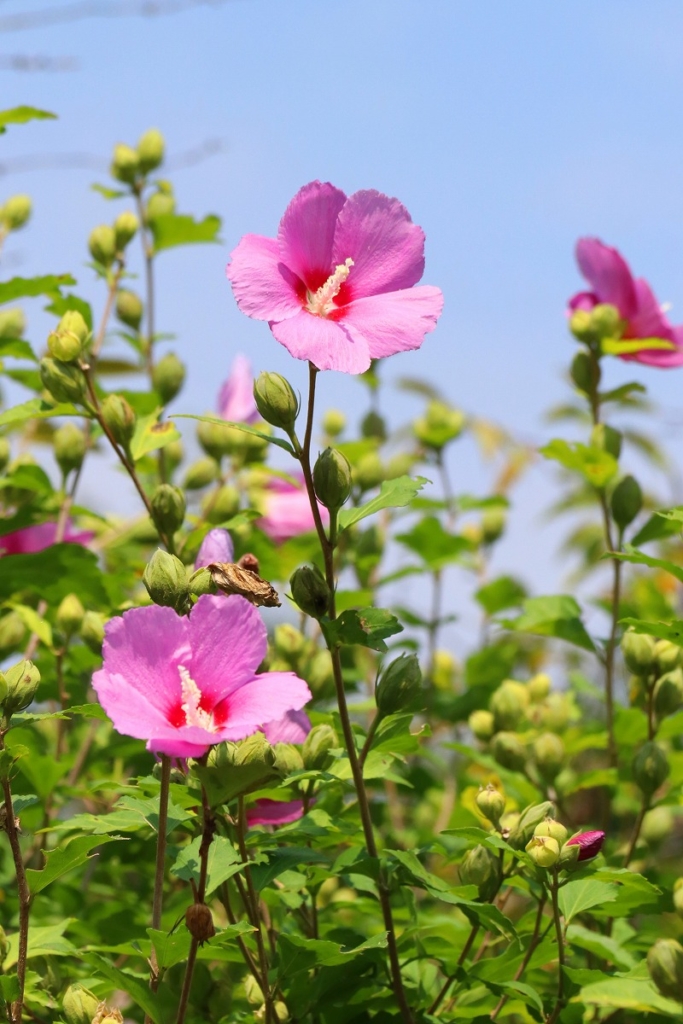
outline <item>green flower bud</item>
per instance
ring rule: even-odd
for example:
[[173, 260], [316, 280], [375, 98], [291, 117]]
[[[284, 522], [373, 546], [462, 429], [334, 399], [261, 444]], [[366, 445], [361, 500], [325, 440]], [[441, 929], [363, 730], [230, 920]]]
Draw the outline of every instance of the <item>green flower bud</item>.
[[215, 421], [209, 422], [203, 421], [198, 424], [197, 431], [197, 437], [201, 446], [207, 454], [219, 462], [223, 456], [233, 452], [237, 437], [241, 432], [225, 423]]
[[86, 381], [83, 373], [77, 366], [48, 357], [40, 362], [40, 376], [43, 384], [57, 402], [80, 404], [84, 402], [87, 390]]
[[527, 686], [527, 690], [529, 698], [534, 703], [539, 703], [544, 700], [549, 695], [551, 688], [551, 679], [546, 673], [538, 673], [529, 679]]
[[570, 372], [572, 380], [576, 387], [585, 394], [589, 395], [596, 391], [600, 382], [601, 372], [599, 364], [596, 360], [592, 359], [590, 355], [583, 351], [579, 351], [575, 356], [572, 362]]
[[486, 788], [480, 790], [476, 798], [476, 803], [479, 810], [485, 818], [489, 821], [498, 829], [500, 825], [500, 820], [505, 808], [505, 796], [501, 793], [492, 785], [488, 784]]
[[64, 597], [59, 606], [56, 615], [56, 622], [58, 627], [65, 636], [70, 637], [81, 629], [85, 614], [85, 610], [79, 598], [74, 594], [69, 594]]
[[323, 771], [331, 763], [330, 751], [338, 747], [339, 743], [336, 732], [330, 725], [320, 724], [312, 728], [305, 740], [302, 749], [303, 764], [307, 771]]
[[154, 520], [164, 533], [172, 536], [182, 525], [185, 517], [186, 507], [185, 497], [180, 489], [168, 484], [161, 484], [155, 490], [150, 501]]
[[618, 309], [610, 304], [602, 303], [595, 306], [591, 311], [591, 321], [593, 330], [595, 334], [600, 340], [605, 339], [616, 339], [621, 336], [623, 329], [623, 324]]
[[23, 312], [20, 308], [16, 307], [0, 312], [0, 339], [5, 340], [21, 338], [26, 328], [26, 320]]
[[263, 993], [258, 983], [252, 975], [247, 975], [244, 981], [245, 996], [250, 1004], [257, 1006], [263, 1005], [265, 1001]]
[[160, 166], [164, 158], [165, 142], [162, 133], [157, 129], [148, 129], [140, 138], [137, 147], [137, 153], [140, 169], [144, 175]]
[[623, 635], [621, 641], [621, 648], [625, 663], [631, 672], [639, 676], [646, 676], [650, 674], [655, 666], [655, 639], [648, 635], [637, 633], [628, 629]]
[[505, 529], [507, 521], [507, 512], [505, 508], [501, 507], [493, 507], [484, 510], [481, 522], [483, 543], [488, 544], [495, 543], [502, 535]]
[[192, 574], [189, 579], [189, 586], [190, 594], [195, 597], [199, 597], [207, 594], [214, 595], [219, 592], [212, 575], [211, 571], [206, 567], [201, 567]]
[[551, 837], [541, 836], [534, 836], [526, 846], [526, 851], [538, 868], [548, 869], [557, 864], [560, 854], [560, 848], [558, 842]]
[[353, 479], [362, 492], [373, 488], [380, 484], [385, 478], [385, 472], [379, 455], [375, 452], [369, 452], [359, 458], [353, 468]]
[[96, 1016], [99, 1006], [99, 1000], [93, 993], [80, 984], [73, 984], [67, 989], [63, 998], [63, 1013], [68, 1024], [92, 1024], [92, 1020]]
[[166, 467], [169, 472], [173, 472], [183, 460], [185, 452], [182, 441], [179, 439], [168, 443], [163, 450], [163, 459]]
[[285, 776], [295, 771], [300, 771], [304, 769], [304, 764], [302, 754], [295, 745], [286, 743], [276, 743], [273, 748], [275, 759], [275, 768]]
[[273, 426], [280, 428], [291, 434], [300, 410], [300, 401], [289, 382], [280, 374], [273, 372], [262, 372], [254, 382], [253, 391], [255, 403], [260, 414], [264, 420]]
[[581, 849], [580, 844], [576, 844], [567, 845], [566, 843], [561, 846], [560, 855], [557, 864], [558, 870], [564, 870], [571, 871], [577, 865]]
[[180, 614], [187, 608], [189, 599], [189, 584], [185, 566], [178, 558], [158, 548], [145, 568], [142, 579], [151, 599], [155, 604], [174, 608]]
[[529, 703], [529, 695], [525, 685], [512, 680], [505, 680], [493, 694], [489, 703], [489, 709], [493, 713], [497, 730], [514, 730], [524, 717]]
[[134, 434], [136, 423], [136, 415], [133, 409], [123, 396], [110, 393], [101, 405], [101, 417], [116, 443], [127, 449]]
[[381, 442], [385, 442], [387, 435], [386, 422], [380, 414], [372, 410], [364, 416], [361, 422], [361, 435], [365, 438], [374, 438]]
[[305, 649], [307, 641], [303, 634], [295, 627], [288, 623], [284, 623], [275, 627], [273, 638], [273, 644], [276, 653], [291, 664], [294, 664], [303, 653]]
[[173, 195], [163, 191], [157, 191], [150, 196], [147, 202], [146, 213], [147, 217], [150, 222], [162, 216], [166, 216], [175, 213], [176, 203]]
[[683, 671], [680, 667], [660, 677], [656, 684], [654, 692], [654, 707], [656, 714], [660, 717], [672, 714], [683, 705]]
[[674, 910], [679, 917], [683, 919], [683, 878], [678, 878], [674, 884], [673, 897]]
[[208, 522], [214, 525], [227, 521], [239, 511], [240, 503], [240, 496], [236, 488], [228, 485], [223, 485], [215, 492], [210, 492], [205, 495], [202, 501], [202, 509]]
[[438, 400], [431, 400], [428, 405], [425, 416], [414, 421], [413, 427], [416, 438], [425, 446], [438, 450], [442, 449], [448, 442], [455, 439], [462, 433], [466, 420], [464, 413]]
[[600, 423], [593, 427], [591, 434], [591, 445], [604, 451], [611, 455], [616, 459], [620, 457], [622, 442], [622, 433], [606, 424]]
[[311, 659], [306, 671], [306, 679], [316, 699], [326, 699], [334, 694], [334, 678], [330, 656], [326, 650], [318, 650]]
[[216, 480], [219, 473], [219, 465], [212, 457], [207, 457], [199, 460], [192, 464], [186, 471], [183, 483], [184, 488], [188, 490], [198, 490], [207, 486]]
[[91, 333], [83, 316], [78, 310], [68, 310], [61, 318], [55, 333], [74, 335], [79, 343], [81, 349], [85, 347]]
[[494, 718], [491, 712], [484, 710], [476, 710], [469, 715], [468, 724], [472, 732], [477, 739], [483, 742], [487, 741], [493, 736], [495, 729]]
[[500, 872], [500, 867], [498, 859], [493, 853], [483, 846], [478, 845], [468, 851], [459, 867], [460, 881], [466, 885], [477, 885], [480, 899], [485, 900], [491, 897], [498, 887]]
[[335, 438], [342, 434], [346, 426], [346, 417], [344, 413], [338, 410], [332, 409], [326, 411], [323, 417], [323, 421], [322, 425], [324, 433], [330, 437]]
[[136, 180], [140, 170], [138, 153], [131, 147], [125, 144], [120, 143], [115, 146], [114, 150], [112, 163], [110, 169], [112, 175], [115, 179], [124, 183], [131, 184]]
[[683, 653], [682, 648], [668, 640], [663, 639], [656, 641], [654, 648], [654, 655], [658, 674], [662, 675], [682, 665]]
[[551, 693], [540, 710], [540, 721], [543, 726], [550, 731], [559, 732], [566, 728], [570, 720], [571, 714], [571, 706], [566, 696], [560, 693]]
[[536, 826], [547, 817], [554, 813], [553, 805], [548, 800], [540, 804], [530, 805], [523, 810], [516, 825], [508, 825], [510, 830], [507, 839], [508, 843], [516, 850], [522, 850], [532, 837]]
[[413, 709], [422, 694], [422, 675], [417, 656], [413, 654], [402, 654], [383, 670], [375, 691], [375, 698], [378, 710], [383, 716], [406, 710]]
[[683, 946], [674, 939], [659, 939], [650, 949], [647, 955], [647, 964], [651, 979], [661, 994], [668, 998], [683, 1002]]
[[651, 846], [657, 846], [672, 834], [674, 826], [674, 818], [671, 807], [662, 805], [652, 809], [645, 814], [641, 828], [641, 838]]
[[651, 797], [663, 783], [669, 774], [670, 768], [666, 755], [662, 747], [653, 741], [648, 741], [640, 748], [633, 761], [633, 776], [638, 786], [646, 797]]
[[13, 714], [23, 710], [31, 704], [37, 691], [40, 681], [40, 673], [36, 666], [30, 661], [24, 660], [1, 673], [6, 689], [3, 705], [4, 714], [8, 718]]
[[10, 946], [4, 930], [0, 925], [0, 965], [5, 961], [9, 952]]
[[[98, 1004], [98, 1011], [93, 1019], [92, 1024], [123, 1024], [123, 1016], [121, 1012], [118, 1008], [111, 1008], [104, 1001]], [[206, 933], [206, 928], [202, 933], [206, 939], [212, 937], [215, 931]], [[197, 904], [192, 906], [202, 907], [209, 912], [209, 917], [211, 917], [209, 908], [204, 905]], [[191, 911], [192, 907], [187, 909]]]
[[31, 215], [32, 209], [32, 202], [30, 197], [25, 194], [18, 194], [9, 198], [0, 210], [0, 218], [8, 231], [15, 231], [21, 229], [28, 221]]
[[578, 340], [587, 344], [591, 344], [596, 340], [593, 329], [590, 311], [579, 309], [574, 312], [571, 317], [569, 323], [570, 331]]
[[167, 353], [155, 365], [152, 372], [152, 380], [153, 386], [164, 405], [168, 404], [181, 390], [185, 377], [185, 366], [175, 353]]
[[556, 734], [547, 732], [537, 737], [533, 744], [533, 756], [539, 772], [544, 779], [552, 781], [556, 777], [563, 765], [566, 756], [564, 743]]
[[131, 211], [125, 211], [118, 215], [114, 222], [114, 231], [116, 248], [118, 252], [122, 252], [134, 237], [139, 229], [139, 221], [136, 215]]
[[332, 448], [327, 448], [318, 458], [313, 469], [313, 479], [315, 491], [319, 501], [327, 508], [336, 511], [348, 500], [351, 492], [351, 467], [345, 456], [337, 450]]
[[631, 524], [642, 509], [643, 500], [640, 486], [633, 476], [629, 475], [621, 480], [614, 490], [611, 497], [611, 507], [613, 518], [617, 525], [622, 531]]
[[6, 437], [0, 435], [0, 473], [4, 473], [5, 469], [6, 469], [11, 457], [11, 449], [10, 444]]
[[513, 771], [523, 771], [527, 760], [526, 748], [513, 732], [503, 731], [495, 735], [492, 742], [492, 750], [494, 758], [500, 765]]
[[319, 620], [329, 612], [330, 591], [326, 581], [316, 566], [305, 565], [295, 570], [290, 579], [290, 585], [293, 600], [304, 613]]
[[457, 663], [451, 652], [441, 649], [439, 649], [434, 652], [432, 663], [430, 670], [431, 680], [434, 686], [440, 690], [452, 690], [455, 682]]
[[65, 425], [57, 429], [53, 436], [53, 442], [55, 458], [64, 476], [74, 470], [78, 470], [82, 464], [87, 448], [86, 434], [73, 423], [66, 423]]
[[568, 831], [561, 823], [552, 818], [547, 817], [534, 828], [533, 836], [538, 837], [553, 838], [561, 847], [565, 843], [568, 837]]
[[111, 265], [116, 257], [117, 251], [116, 239], [114, 228], [108, 225], [101, 225], [92, 230], [89, 236], [88, 243], [89, 250], [94, 260], [106, 267]]
[[131, 328], [135, 331], [139, 329], [142, 319], [144, 307], [142, 301], [137, 294], [132, 291], [125, 289], [120, 289], [117, 293], [115, 309], [116, 315], [120, 321]]
[[102, 648], [105, 632], [104, 626], [105, 622], [104, 617], [99, 613], [92, 611], [86, 611], [83, 620], [80, 630], [80, 637], [89, 649], [96, 653], [100, 653]]
[[26, 628], [24, 623], [18, 613], [11, 611], [0, 619], [0, 652], [5, 652], [19, 645], [22, 641], [26, 632]]

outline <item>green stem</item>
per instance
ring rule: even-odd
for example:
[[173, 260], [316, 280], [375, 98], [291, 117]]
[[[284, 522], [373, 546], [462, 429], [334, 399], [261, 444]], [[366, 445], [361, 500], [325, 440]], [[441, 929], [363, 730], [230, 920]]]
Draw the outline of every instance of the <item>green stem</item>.
[[[216, 829], [215, 819], [204, 786], [202, 786], [202, 803], [203, 817], [202, 838], [199, 851], [200, 869], [200, 875], [195, 898], [195, 904], [204, 904], [208, 874], [208, 861], [210, 849]], [[183, 1024], [189, 1000], [198, 948], [199, 940], [193, 936], [190, 947], [176, 1020], [176, 1024]]]
[[557, 869], [552, 872], [551, 893], [554, 923], [558, 947], [558, 983], [556, 1001], [554, 1008], [546, 1024], [554, 1024], [564, 1006], [564, 942], [558, 898], [558, 878]]
[[[514, 976], [514, 981], [519, 981], [523, 975], [536, 948], [540, 940], [540, 929], [547, 896], [545, 892], [539, 900], [536, 918], [534, 927], [527, 950], [521, 963]], [[494, 1021], [509, 999], [509, 995], [503, 995], [491, 1015], [491, 1020]]]
[[[159, 809], [156, 856], [152, 913], [152, 929], [159, 931], [161, 924], [163, 905], [163, 887], [164, 883], [168, 822], [168, 810], [170, 781], [171, 761], [169, 755], [161, 755], [161, 774], [159, 800]], [[159, 967], [155, 948], [152, 943], [150, 963], [151, 967], [150, 982], [151, 989], [156, 992], [159, 984]]]
[[[29, 913], [31, 896], [27, 881], [16, 824], [9, 778], [2, 780], [5, 816], [4, 828], [7, 834], [12, 854], [17, 882], [17, 888], [19, 904], [19, 928], [17, 962], [17, 981], [19, 992], [18, 998], [10, 1007], [10, 1024], [21, 1024], [23, 1008], [26, 972], [29, 928]], [[4, 749], [4, 743], [0, 739], [0, 749]]]
[[263, 979], [262, 990], [264, 998], [266, 1024], [270, 1024], [276, 1017], [274, 1010], [272, 996], [268, 979], [269, 967], [261, 926], [258, 897], [253, 880], [246, 842], [245, 832], [246, 818], [244, 802], [244, 796], [239, 796], [238, 801], [237, 834], [239, 852], [244, 866], [244, 874], [246, 885], [251, 922], [254, 927], [261, 975]]

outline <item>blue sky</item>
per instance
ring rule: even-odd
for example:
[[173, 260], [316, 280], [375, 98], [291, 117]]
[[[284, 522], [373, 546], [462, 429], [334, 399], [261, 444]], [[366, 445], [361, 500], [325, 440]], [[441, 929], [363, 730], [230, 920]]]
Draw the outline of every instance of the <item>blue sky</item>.
[[[217, 157], [174, 175], [181, 211], [222, 216], [224, 244], [168, 253], [160, 261], [159, 329], [177, 332], [176, 349], [189, 365], [189, 380], [178, 410], [199, 412], [213, 405], [215, 389], [236, 351], [248, 351], [256, 369], [278, 369], [302, 387], [306, 371], [272, 340], [266, 327], [238, 314], [223, 274], [228, 253], [245, 231], [273, 234], [286, 204], [300, 185], [314, 178], [328, 179], [348, 191], [371, 186], [399, 197], [428, 234], [425, 282], [441, 285], [447, 299], [441, 324], [420, 352], [399, 357], [385, 370], [388, 380], [407, 374], [432, 378], [453, 402], [481, 416], [492, 416], [532, 443], [549, 437], [542, 411], [566, 394], [561, 375], [573, 352], [564, 321], [565, 299], [580, 285], [571, 251], [579, 234], [596, 234], [621, 249], [637, 272], [649, 278], [661, 300], [673, 302], [672, 320], [683, 320], [683, 132], [683, 9], [677, 0], [575, 0], [570, 4], [414, 0], [235, 0], [165, 17], [96, 17], [24, 31], [7, 32], [10, 14], [65, 8], [65, 1], [0, 0], [0, 52], [76, 57], [79, 70], [40, 74], [0, 71], [4, 107], [24, 102], [54, 110], [60, 120], [13, 129], [0, 140], [0, 195], [29, 190], [37, 210], [32, 225], [9, 246], [4, 271], [21, 274], [74, 270], [84, 293], [101, 303], [84, 261], [87, 232], [114, 212], [88, 185], [104, 178], [90, 170], [48, 170], [2, 175], [2, 162], [33, 153], [87, 153], [106, 160], [115, 141], [133, 141], [152, 124], [165, 131], [170, 155], [220, 137], [225, 147]], [[552, 472], [540, 465], [517, 492], [518, 511], [498, 561], [523, 573], [543, 590], [557, 587], [558, 569], [549, 567], [559, 533], [539, 530], [538, 513], [551, 497]], [[675, 441], [683, 372], [644, 370], [639, 375], [667, 411], [668, 431]], [[322, 400], [361, 412], [363, 394], [354, 380], [328, 373]], [[457, 488], [481, 493], [488, 480], [465, 444], [451, 466]], [[385, 406], [393, 423], [419, 407], [395, 391]], [[614, 363], [609, 374], [614, 384], [633, 377], [632, 367]], [[39, 337], [45, 323], [37, 305], [30, 318]]]

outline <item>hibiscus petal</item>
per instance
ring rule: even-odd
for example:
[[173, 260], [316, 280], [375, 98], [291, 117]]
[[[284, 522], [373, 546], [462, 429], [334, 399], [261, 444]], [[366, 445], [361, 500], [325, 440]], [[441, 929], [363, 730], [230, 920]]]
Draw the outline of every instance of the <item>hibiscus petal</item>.
[[[227, 597], [205, 595], [200, 597], [190, 614], [188, 632], [192, 650], [191, 662], [185, 664], [192, 678], [211, 705], [217, 703], [250, 680], [266, 655], [267, 647], [266, 628], [256, 608], [245, 599], [236, 595]], [[275, 710], [268, 720], [279, 716]]]
[[292, 672], [270, 672], [265, 674], [255, 676], [252, 680], [231, 695], [228, 701], [228, 718], [220, 732], [220, 739], [237, 740], [250, 735], [265, 724], [283, 716], [288, 710], [300, 710], [307, 701], [311, 699], [311, 693], [307, 684]]
[[420, 348], [426, 334], [434, 329], [443, 307], [443, 295], [437, 287], [425, 285], [400, 291], [363, 298], [353, 302], [344, 308], [344, 325], [354, 338], [366, 340], [371, 358], [381, 358], [403, 351]]
[[399, 201], [374, 190], [365, 190], [353, 194], [346, 202], [339, 216], [335, 231], [332, 261], [334, 265], [343, 264], [349, 256], [354, 260], [348, 280], [340, 294], [340, 303], [366, 296], [409, 288], [419, 281], [424, 271], [424, 231], [413, 223], [407, 210]]
[[219, 739], [216, 735], [206, 730], [196, 727], [186, 727], [157, 732], [149, 740], [146, 748], [156, 754], [165, 754], [171, 757], [184, 758], [201, 758]]
[[234, 359], [230, 373], [220, 389], [217, 402], [218, 413], [222, 418], [235, 422], [251, 423], [258, 418], [258, 414], [253, 394], [253, 388], [254, 380], [250, 362], [244, 355], [238, 354]]
[[658, 302], [647, 281], [642, 278], [634, 281], [637, 301], [637, 310], [629, 319], [628, 328], [625, 334], [625, 338], [650, 338], [655, 337], [673, 340], [672, 328], [668, 319], [662, 311]]
[[[336, 222], [347, 198], [345, 193], [329, 183], [313, 181], [300, 189], [289, 204], [280, 223], [278, 234], [280, 260], [313, 291], [320, 287], [333, 271], [332, 253]], [[269, 319], [275, 320], [284, 318], [273, 314]]]
[[207, 533], [202, 542], [194, 563], [195, 570], [213, 563], [229, 563], [234, 561], [234, 546], [230, 535], [226, 529], [214, 528]]
[[[155, 693], [147, 674], [138, 662], [138, 674], [133, 676], [134, 684], [125, 676], [103, 668], [92, 674], [92, 684], [100, 703], [112, 721], [115, 729], [120, 734], [140, 739], [149, 739], [150, 735], [158, 732], [165, 733], [167, 729], [171, 729], [166, 714], [171, 702], [164, 701], [165, 693], [159, 687], [159, 694]], [[176, 686], [177, 692], [176, 701], [180, 694], [180, 681], [178, 676]]]
[[594, 292], [583, 292], [577, 293], [569, 300], [568, 307], [571, 312], [578, 310], [586, 311], [590, 312], [600, 301]]
[[301, 301], [296, 292], [296, 279], [280, 259], [278, 241], [261, 236], [250, 234], [243, 237], [231, 254], [231, 260], [226, 269], [227, 276], [231, 283], [237, 304], [241, 311], [252, 318], [264, 320], [281, 319], [292, 315], [301, 309]]
[[249, 827], [257, 825], [269, 825], [273, 826], [287, 824], [297, 820], [303, 816], [304, 810], [302, 799], [284, 802], [264, 798], [256, 801], [254, 805], [247, 809], [247, 823]]
[[334, 370], [354, 374], [361, 373], [368, 369], [370, 362], [370, 357], [365, 339], [359, 335], [351, 336], [344, 325], [332, 320], [317, 316], [302, 310], [297, 316], [270, 325], [273, 335], [295, 358], [310, 360], [319, 370]]
[[674, 341], [677, 346], [676, 350], [644, 350], [621, 358], [627, 361], [631, 361], [657, 368], [673, 368], [683, 365], [683, 326], [669, 327], [668, 340]]
[[599, 302], [611, 304], [617, 307], [622, 317], [629, 319], [637, 310], [636, 291], [632, 274], [627, 263], [615, 248], [606, 245], [596, 238], [583, 238], [578, 241], [576, 248], [576, 258], [581, 272], [590, 284]]
[[306, 712], [299, 710], [290, 710], [281, 718], [264, 724], [263, 731], [270, 744], [281, 743], [299, 744], [303, 743], [311, 729], [311, 724]]

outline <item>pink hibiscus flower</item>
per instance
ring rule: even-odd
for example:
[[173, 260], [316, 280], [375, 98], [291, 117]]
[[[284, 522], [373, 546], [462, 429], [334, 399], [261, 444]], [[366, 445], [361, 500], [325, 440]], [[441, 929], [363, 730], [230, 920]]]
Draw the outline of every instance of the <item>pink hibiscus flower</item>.
[[234, 359], [229, 376], [222, 385], [218, 397], [218, 413], [222, 418], [232, 422], [251, 423], [258, 419], [258, 413], [253, 395], [253, 376], [250, 362], [244, 355], [238, 354]]
[[278, 743], [302, 744], [311, 730], [311, 724], [307, 714], [301, 710], [291, 710], [279, 719], [264, 724], [263, 731], [268, 741], [271, 745]]
[[[290, 823], [302, 817], [304, 812], [303, 800], [299, 799], [285, 802], [265, 798], [257, 800], [247, 811], [247, 823], [250, 827], [256, 825], [281, 825]], [[265, 724], [263, 730], [269, 743], [273, 744], [280, 743], [302, 744], [311, 730], [311, 722], [304, 711], [289, 711], [286, 715], [276, 721]]]
[[209, 531], [202, 542], [194, 564], [195, 570], [213, 563], [232, 563], [234, 559], [234, 546], [230, 535], [226, 529], [216, 528]]
[[605, 838], [605, 832], [597, 830], [595, 831], [589, 831], [575, 835], [567, 841], [566, 846], [579, 845], [579, 850], [578, 861], [583, 861], [594, 858], [601, 851]]
[[672, 326], [659, 305], [647, 281], [642, 278], [634, 278], [628, 264], [616, 249], [595, 238], [581, 238], [576, 245], [576, 257], [581, 272], [593, 290], [576, 293], [569, 302], [569, 311], [590, 310], [597, 304], [615, 305], [626, 324], [623, 336], [624, 340], [658, 338], [670, 341], [677, 346], [676, 350], [645, 350], [625, 355], [619, 358], [661, 368], [683, 365], [683, 325]]
[[241, 596], [200, 596], [189, 617], [179, 617], [171, 608], [154, 606], [135, 608], [106, 624], [102, 668], [94, 673], [92, 681], [100, 702], [120, 734], [146, 740], [149, 750], [175, 757], [200, 757], [214, 744], [242, 739], [288, 711], [300, 709], [312, 696], [306, 683], [291, 672], [256, 673], [267, 651], [266, 628], [257, 610]]
[[[316, 528], [302, 474], [297, 485], [275, 477], [268, 481], [266, 493], [265, 515], [257, 521], [257, 525], [277, 544]], [[318, 504], [324, 525], [329, 522], [329, 514], [326, 508]]]
[[[37, 553], [56, 543], [57, 523], [48, 522], [26, 527], [0, 537], [0, 556], [7, 555]], [[85, 545], [95, 536], [92, 532], [74, 530], [71, 523], [67, 523], [62, 543], [71, 543]]]
[[434, 329], [443, 307], [442, 291], [434, 286], [415, 286], [424, 272], [424, 234], [400, 202], [374, 190], [358, 191], [349, 197], [331, 184], [314, 181], [304, 186], [291, 201], [279, 225], [277, 240], [257, 235], [245, 235], [231, 255], [227, 271], [240, 310], [250, 317], [267, 321], [275, 337], [294, 357], [311, 361], [316, 367], [356, 374], [367, 370], [371, 360], [420, 347], [426, 334]]

